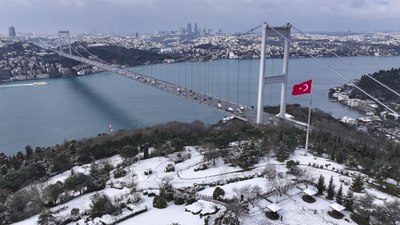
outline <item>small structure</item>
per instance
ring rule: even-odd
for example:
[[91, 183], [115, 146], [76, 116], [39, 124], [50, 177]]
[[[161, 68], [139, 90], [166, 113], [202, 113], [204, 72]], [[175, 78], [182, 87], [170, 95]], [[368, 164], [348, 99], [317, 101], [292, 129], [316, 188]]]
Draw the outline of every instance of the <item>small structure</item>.
[[328, 212], [328, 216], [329, 215], [334, 218], [339, 219], [341, 219], [345, 216], [340, 212], [342, 211], [346, 208], [345, 207], [337, 203], [334, 203], [329, 206], [329, 207], [333, 209], [333, 210]]
[[309, 188], [306, 189], [302, 192], [305, 193], [307, 195], [312, 197], [313, 196], [318, 192]]
[[329, 207], [338, 212], [339, 212], [339, 213], [345, 209], [345, 207], [337, 203], [334, 203], [329, 206]]
[[302, 191], [304, 192], [302, 193], [306, 194], [302, 196], [303, 201], [307, 202], [308, 203], [314, 203], [316, 201], [314, 197], [313, 196], [318, 192], [309, 188], [308, 188]]
[[271, 204], [266, 207], [271, 211], [267, 212], [266, 211], [266, 216], [270, 219], [275, 220], [279, 219], [279, 217], [278, 210], [279, 212], [282, 208], [276, 204], [274, 203]]

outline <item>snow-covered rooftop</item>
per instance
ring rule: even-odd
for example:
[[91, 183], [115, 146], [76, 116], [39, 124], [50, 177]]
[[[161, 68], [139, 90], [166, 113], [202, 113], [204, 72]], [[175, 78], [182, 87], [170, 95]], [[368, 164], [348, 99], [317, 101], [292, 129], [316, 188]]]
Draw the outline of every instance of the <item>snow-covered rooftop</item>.
[[271, 210], [273, 212], [277, 212], [282, 209], [281, 207], [274, 203], [271, 204], [266, 207]]
[[309, 188], [306, 189], [302, 192], [310, 196], [312, 196], [316, 194], [318, 192]]
[[345, 207], [337, 203], [334, 203], [329, 206], [329, 207], [339, 212], [343, 211], [345, 208]]

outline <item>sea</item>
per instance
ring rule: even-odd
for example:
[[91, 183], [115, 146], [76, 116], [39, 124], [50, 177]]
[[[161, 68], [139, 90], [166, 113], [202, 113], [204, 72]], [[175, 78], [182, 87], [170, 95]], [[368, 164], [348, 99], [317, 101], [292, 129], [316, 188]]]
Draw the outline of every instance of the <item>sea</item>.
[[[169, 94], [110, 72], [104, 72], [96, 74], [69, 78], [41, 80], [49, 85], [25, 85], [34, 81], [13, 82], [11, 86], [0, 86], [0, 152], [11, 155], [24, 150], [26, 145], [45, 147], [61, 144], [66, 140], [95, 136], [101, 133], [111, 133], [119, 130], [136, 129], [170, 121], [190, 122], [199, 120], [206, 124], [214, 124], [226, 116], [224, 112]], [[188, 62], [139, 66], [125, 69], [131, 70], [171, 82], [184, 89], [203, 93], [251, 107], [256, 106], [259, 71], [259, 60], [220, 60], [204, 62]], [[309, 107], [311, 95], [291, 96], [292, 85], [311, 79], [313, 80], [312, 108], [318, 108], [336, 117], [346, 116], [356, 118], [364, 116], [361, 112], [332, 101], [327, 97], [330, 88], [343, 85], [349, 80], [359, 79], [363, 74], [400, 67], [400, 57], [366, 57], [347, 57], [343, 60], [336, 58], [321, 58], [322, 64], [311, 58], [290, 59], [289, 66], [287, 96], [287, 103], [295, 103]], [[282, 84], [265, 85], [264, 100], [265, 105], [279, 105]], [[268, 59], [266, 63], [266, 75], [282, 74], [282, 59]], [[345, 80], [330, 70], [331, 68], [346, 77]], [[355, 65], [360, 69], [356, 69], [349, 64]]]

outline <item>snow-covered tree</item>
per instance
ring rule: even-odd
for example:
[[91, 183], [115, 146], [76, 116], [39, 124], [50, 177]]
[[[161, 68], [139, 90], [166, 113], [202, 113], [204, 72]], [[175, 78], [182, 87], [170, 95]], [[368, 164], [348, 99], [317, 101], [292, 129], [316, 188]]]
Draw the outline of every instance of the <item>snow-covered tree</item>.
[[92, 218], [99, 217], [106, 214], [113, 214], [117, 209], [114, 205], [110, 197], [105, 194], [100, 194], [98, 193], [94, 195], [90, 205], [90, 215]]
[[354, 197], [353, 192], [349, 189], [345, 197], [344, 198], [344, 206], [345, 206], [347, 210], [352, 211], [353, 211], [354, 203]]
[[216, 187], [214, 190], [213, 195], [213, 199], [218, 200], [219, 200], [225, 195], [225, 191], [220, 187]]
[[290, 186], [290, 182], [286, 179], [279, 179], [279, 178], [271, 181], [270, 184], [273, 190], [276, 191], [279, 196], [281, 196], [286, 193]]
[[231, 189], [236, 193], [237, 198], [241, 201], [245, 201], [246, 202], [250, 200], [255, 198], [261, 194], [261, 188], [257, 185], [246, 185], [240, 188], [235, 188]]
[[375, 174], [375, 177], [378, 179], [382, 179], [384, 182], [387, 179], [391, 172], [393, 168], [392, 167], [388, 162], [383, 162], [385, 163], [380, 164], [377, 166], [378, 168]]
[[381, 225], [396, 225], [400, 224], [400, 202], [398, 199], [391, 201], [386, 201], [382, 207], [377, 207], [373, 214], [376, 219], [376, 224]]
[[335, 198], [336, 196], [336, 201], [337, 203], [342, 205], [343, 203], [343, 189], [342, 184], [341, 184], [337, 192], [336, 193]]
[[335, 185], [333, 183], [333, 176], [331, 176], [327, 190], [327, 199], [333, 199], [333, 198], [335, 194]]
[[153, 200], [153, 207], [161, 209], [166, 208], [168, 206], [167, 202], [163, 197], [156, 195]]
[[347, 164], [345, 165], [351, 168], [357, 168], [358, 164], [359, 165], [358, 161], [354, 155], [353, 154], [350, 154], [350, 156], [349, 154], [345, 164]]
[[318, 191], [317, 193], [318, 195], [322, 195], [326, 188], [325, 183], [325, 177], [321, 174], [318, 179], [317, 186], [316, 186]]
[[364, 182], [362, 176], [359, 174], [354, 178], [353, 179], [351, 187], [351, 190], [355, 192], [360, 192], [364, 189], [363, 184], [364, 186]]
[[50, 210], [44, 210], [39, 216], [39, 218], [37, 222], [40, 225], [56, 225], [57, 223], [56, 219], [53, 214]]
[[355, 202], [354, 203], [354, 209], [359, 213], [368, 218], [370, 215], [375, 209], [376, 208], [374, 204], [375, 196], [372, 195], [367, 193], [363, 197], [357, 198]]
[[295, 171], [296, 175], [298, 176], [300, 180], [304, 182], [307, 188], [309, 187], [307, 186], [314, 183], [315, 178], [311, 172], [310, 169], [306, 168], [301, 168], [297, 167], [297, 169]]
[[267, 165], [264, 170], [265, 177], [269, 180], [272, 180], [276, 178], [277, 174], [276, 166], [274, 165]]

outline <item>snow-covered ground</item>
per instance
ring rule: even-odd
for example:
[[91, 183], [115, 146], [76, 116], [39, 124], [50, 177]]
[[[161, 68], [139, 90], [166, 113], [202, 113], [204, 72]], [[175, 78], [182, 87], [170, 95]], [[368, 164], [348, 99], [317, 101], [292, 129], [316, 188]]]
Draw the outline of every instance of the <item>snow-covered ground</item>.
[[[224, 189], [226, 198], [238, 197], [238, 190], [257, 186], [260, 193], [270, 192], [270, 183], [266, 178], [255, 176], [271, 166], [275, 167], [277, 172], [293, 179], [293, 175], [286, 175], [287, 170], [285, 165], [273, 159], [262, 159], [253, 170], [244, 172], [238, 167], [227, 167], [221, 158], [217, 160], [215, 165], [210, 163], [208, 169], [195, 172], [194, 170], [200, 163], [204, 163], [202, 154], [194, 147], [185, 147], [185, 153], [191, 153], [191, 158], [181, 163], [175, 164], [175, 172], [165, 172], [164, 170], [167, 165], [174, 162], [173, 157], [156, 157], [140, 161], [125, 168], [128, 172], [124, 177], [118, 178], [111, 177], [105, 189], [98, 192], [81, 195], [66, 203], [52, 208], [51, 211], [57, 211], [56, 217], [65, 217], [70, 215], [71, 209], [78, 208], [81, 213], [90, 209], [90, 203], [93, 196], [97, 193], [104, 193], [112, 199], [119, 198], [128, 198], [130, 189], [126, 187], [118, 189], [111, 187], [111, 183], [123, 183], [128, 184], [135, 180], [138, 184], [138, 190], [158, 189], [164, 177], [168, 177], [173, 187], [177, 188], [184, 187], [190, 187], [196, 184], [216, 182], [221, 182], [219, 186]], [[251, 205], [248, 214], [243, 213], [240, 217], [243, 225], [268, 224], [285, 224], [289, 225], [300, 224], [350, 224], [344, 219], [338, 220], [329, 216], [327, 212], [331, 210], [328, 206], [334, 202], [321, 197], [316, 197], [316, 203], [306, 203], [301, 198], [305, 185], [299, 184], [289, 189], [283, 196], [270, 195], [254, 201]], [[185, 205], [176, 206], [171, 201], [166, 209], [157, 209], [152, 207], [153, 198], [141, 195], [143, 200], [137, 206], [147, 207], [147, 211], [119, 223], [124, 224], [168, 225], [174, 222], [184, 225], [196, 225], [204, 224], [204, 219], [185, 210]], [[305, 153], [303, 149], [299, 149], [289, 158], [300, 163], [299, 167], [304, 169], [316, 179], [321, 175], [325, 177], [325, 183], [328, 184], [331, 175], [337, 188], [342, 184], [344, 194], [346, 194], [352, 179], [357, 172], [349, 171], [349, 176], [343, 175], [338, 172], [347, 169], [342, 165], [332, 162], [326, 158], [318, 157]], [[193, 211], [201, 211], [206, 214], [212, 212], [216, 207], [224, 208], [208, 201], [201, 200], [190, 206], [186, 206], [186, 210]], [[278, 211], [283, 220], [271, 221], [264, 215], [268, 205], [275, 201], [282, 210]], [[50, 178], [46, 183], [52, 184], [58, 181], [62, 182], [70, 176], [71, 170]], [[101, 160], [95, 163], [109, 163], [115, 167], [122, 162], [123, 158], [117, 155], [107, 159]], [[374, 194], [380, 199], [393, 200], [394, 197], [373, 189], [367, 189], [366, 192]], [[90, 174], [90, 164], [74, 167], [72, 171]], [[247, 177], [252, 174], [254, 178], [227, 184], [223, 182], [234, 177]], [[215, 187], [207, 187], [196, 194], [212, 197]], [[38, 215], [15, 224], [27, 225], [35, 224], [38, 219]], [[152, 169], [152, 174], [146, 176], [144, 171]], [[351, 221], [348, 212], [344, 212], [345, 218]]]

